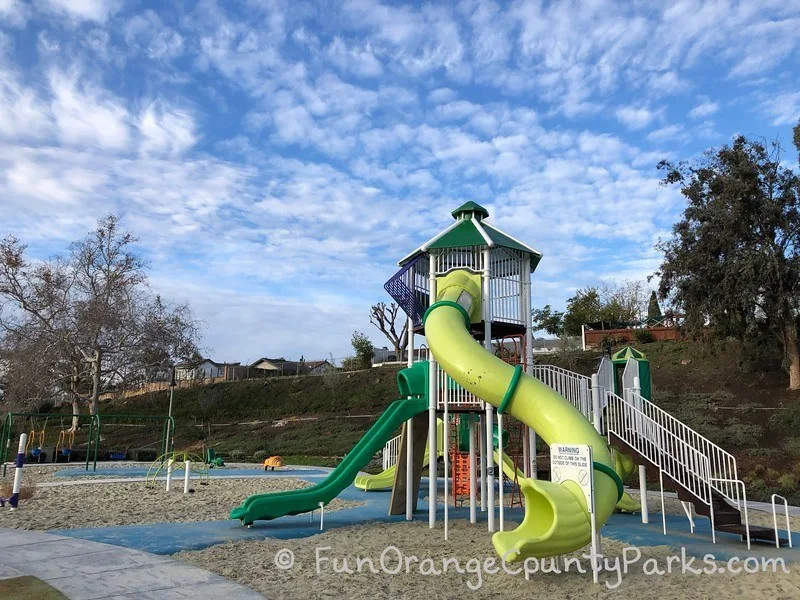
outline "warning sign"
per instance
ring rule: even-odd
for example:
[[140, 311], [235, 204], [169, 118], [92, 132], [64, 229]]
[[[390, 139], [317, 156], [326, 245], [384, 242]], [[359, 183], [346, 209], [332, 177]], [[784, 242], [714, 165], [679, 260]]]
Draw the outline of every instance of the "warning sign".
[[592, 448], [588, 445], [575, 445], [553, 444], [551, 448], [551, 480], [555, 483], [561, 483], [568, 480], [573, 481], [579, 485], [584, 494], [590, 513], [594, 513], [593, 484], [593, 469]]

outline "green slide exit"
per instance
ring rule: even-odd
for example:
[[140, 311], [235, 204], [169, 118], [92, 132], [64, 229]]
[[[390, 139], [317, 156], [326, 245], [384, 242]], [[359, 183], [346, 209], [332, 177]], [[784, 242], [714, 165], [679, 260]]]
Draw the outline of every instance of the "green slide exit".
[[375, 423], [335, 469], [321, 483], [301, 490], [255, 495], [248, 498], [230, 513], [230, 518], [241, 520], [246, 526], [257, 520], [269, 520], [288, 515], [294, 515], [318, 509], [320, 501], [326, 505], [353, 482], [358, 473], [385, 444], [405, 421], [428, 409], [428, 401], [422, 398], [395, 401], [385, 410]]

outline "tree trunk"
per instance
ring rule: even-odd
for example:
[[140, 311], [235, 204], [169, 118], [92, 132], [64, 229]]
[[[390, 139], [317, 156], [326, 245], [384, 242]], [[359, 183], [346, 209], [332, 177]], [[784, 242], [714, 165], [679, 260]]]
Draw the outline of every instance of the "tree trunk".
[[91, 407], [91, 415], [98, 415], [99, 405], [99, 397], [101, 382], [101, 354], [99, 350], [95, 350], [92, 362], [92, 384]]
[[786, 330], [784, 337], [784, 353], [789, 369], [789, 390], [800, 390], [800, 339], [798, 335], [797, 329], [794, 323], [790, 323]]
[[79, 362], [73, 365], [72, 375], [70, 379], [70, 393], [72, 400], [72, 423], [69, 432], [75, 433], [79, 426], [80, 402], [80, 398], [78, 394], [78, 388], [80, 364]]

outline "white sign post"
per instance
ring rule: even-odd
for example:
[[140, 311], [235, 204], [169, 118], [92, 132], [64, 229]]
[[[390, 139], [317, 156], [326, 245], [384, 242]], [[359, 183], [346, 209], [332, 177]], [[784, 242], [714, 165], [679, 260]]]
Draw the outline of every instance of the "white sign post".
[[598, 583], [599, 566], [597, 560], [599, 553], [599, 541], [597, 531], [594, 498], [594, 487], [592, 447], [588, 445], [577, 445], [555, 444], [551, 446], [551, 481], [555, 483], [562, 483], [567, 480], [575, 482], [580, 488], [584, 494], [590, 515], [591, 527], [592, 569], [594, 583]]

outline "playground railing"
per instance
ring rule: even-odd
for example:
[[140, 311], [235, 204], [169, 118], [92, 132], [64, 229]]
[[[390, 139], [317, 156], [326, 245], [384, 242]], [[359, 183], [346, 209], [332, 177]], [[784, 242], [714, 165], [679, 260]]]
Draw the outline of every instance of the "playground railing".
[[384, 447], [382, 454], [382, 468], [385, 470], [395, 465], [397, 461], [400, 445], [401, 434], [388, 441]]
[[574, 406], [589, 420], [593, 420], [591, 396], [591, 378], [553, 365], [534, 364], [532, 372], [534, 377], [558, 393]]
[[606, 392], [607, 406], [606, 423], [608, 432], [616, 436], [705, 504], [711, 507], [714, 484], [709, 458], [687, 441], [683, 439], [619, 396], [610, 392]]
[[771, 499], [776, 548], [780, 548], [780, 541], [777, 517], [776, 502], [777, 498], [781, 500], [784, 506], [786, 529], [789, 548], [793, 547], [791, 532], [791, 528], [788, 504], [788, 502], [786, 498], [778, 494], [772, 494]]
[[[737, 509], [742, 509], [739, 491], [737, 462], [735, 457], [682, 422], [643, 397], [634, 390], [628, 389], [625, 393], [627, 403], [633, 410], [647, 418], [647, 423], [655, 423], [658, 429], [669, 433], [671, 439], [677, 439], [708, 459], [710, 471], [709, 476], [712, 480], [712, 487], [727, 499], [734, 503]], [[646, 437], [652, 437], [653, 433], [646, 427], [640, 425], [639, 430], [640, 434]], [[640, 417], [639, 422], [643, 423]]]

